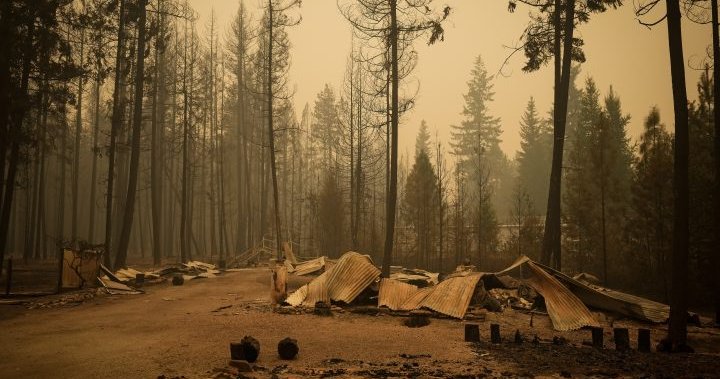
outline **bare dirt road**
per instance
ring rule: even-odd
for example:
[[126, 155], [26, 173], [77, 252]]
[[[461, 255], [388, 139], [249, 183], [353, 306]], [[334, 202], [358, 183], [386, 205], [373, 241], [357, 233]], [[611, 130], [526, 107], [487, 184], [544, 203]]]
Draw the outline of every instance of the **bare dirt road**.
[[[140, 295], [98, 296], [78, 305], [46, 309], [27, 309], [22, 306], [0, 306], [0, 378], [171, 378], [176, 377], [197, 378], [220, 377], [228, 371], [229, 343], [250, 334], [261, 342], [261, 353], [254, 372], [245, 375], [260, 377], [529, 377], [537, 376], [658, 377], [718, 377], [720, 370], [720, 330], [709, 328], [692, 328], [692, 337], [700, 353], [689, 355], [644, 354], [635, 352], [619, 353], [610, 350], [610, 336], [606, 336], [606, 350], [598, 351], [581, 344], [590, 337], [587, 331], [554, 333], [546, 316], [535, 316], [530, 329], [530, 316], [512, 311], [490, 315], [480, 326], [483, 339], [489, 338], [489, 322], [500, 322], [505, 342], [500, 345], [463, 343], [464, 323], [455, 320], [433, 319], [430, 325], [422, 328], [407, 328], [400, 318], [386, 315], [372, 316], [337, 311], [331, 318], [308, 314], [290, 315], [273, 313], [269, 305], [269, 271], [263, 268], [223, 274], [215, 279], [197, 279], [175, 288], [167, 283], [146, 288], [148, 292]], [[276, 352], [277, 342], [288, 336], [298, 339], [301, 352], [295, 361], [281, 361]], [[516, 345], [511, 341], [515, 329], [519, 329], [531, 340], [536, 334], [542, 342]], [[566, 338], [567, 344], [560, 346], [548, 342], [555, 336]], [[660, 338], [663, 330], [653, 329], [653, 338]]]

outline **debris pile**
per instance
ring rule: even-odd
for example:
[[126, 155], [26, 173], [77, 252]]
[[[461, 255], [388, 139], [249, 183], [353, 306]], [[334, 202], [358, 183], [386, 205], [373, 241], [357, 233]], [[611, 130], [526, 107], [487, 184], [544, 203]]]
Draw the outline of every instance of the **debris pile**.
[[[669, 315], [669, 306], [591, 284], [588, 273], [575, 279], [523, 256], [503, 271], [495, 273], [482, 273], [474, 271], [472, 266], [462, 266], [440, 282], [437, 274], [421, 270], [411, 270], [393, 266], [390, 278], [380, 278], [380, 271], [373, 263], [370, 257], [354, 252], [348, 252], [329, 268], [325, 259], [320, 258], [311, 264], [306, 262], [294, 265], [296, 272], [298, 267], [309, 267], [299, 272], [307, 272], [323, 264], [323, 272], [309, 283], [300, 288], [285, 299], [284, 303], [292, 307], [315, 308], [317, 303], [357, 305], [365, 298], [377, 300], [377, 308], [386, 308], [397, 314], [409, 316], [409, 312], [420, 310], [430, 311], [432, 315], [464, 319], [484, 318], [484, 311], [500, 312], [507, 307], [518, 310], [536, 313], [538, 309], [546, 311], [557, 331], [575, 330], [584, 327], [595, 327], [600, 325], [590, 309], [614, 313], [642, 321], [658, 323], [666, 322]], [[507, 274], [518, 271], [521, 275], [513, 277]]]

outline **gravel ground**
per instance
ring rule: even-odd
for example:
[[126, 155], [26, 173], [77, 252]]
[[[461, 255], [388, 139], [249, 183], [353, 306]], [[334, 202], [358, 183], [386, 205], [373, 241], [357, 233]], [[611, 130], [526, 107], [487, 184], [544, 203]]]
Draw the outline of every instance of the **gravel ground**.
[[[587, 330], [563, 333], [553, 331], [547, 316], [535, 315], [530, 328], [530, 315], [518, 312], [491, 313], [480, 325], [483, 341], [489, 338], [489, 323], [500, 323], [504, 341], [499, 345], [465, 343], [463, 321], [433, 318], [429, 327], [405, 328], [401, 318], [388, 315], [373, 316], [337, 311], [332, 317], [321, 317], [310, 314], [289, 315], [274, 313], [269, 304], [269, 271], [263, 268], [225, 274], [214, 279], [196, 279], [176, 288], [167, 283], [148, 287], [146, 294], [118, 296], [98, 295], [81, 302], [69, 302], [53, 308], [28, 309], [28, 305], [0, 305], [0, 378], [94, 378], [109, 377], [132, 378], [185, 378], [236, 377], [237, 373], [228, 366], [229, 343], [250, 334], [261, 342], [261, 353], [253, 372], [242, 374], [251, 377], [558, 377], [714, 377], [720, 377], [720, 330], [711, 328], [691, 328], [691, 342], [698, 353], [690, 355], [643, 354], [635, 352], [621, 353], [611, 351], [609, 328], [606, 324], [606, 350], [599, 351], [582, 345], [591, 336]], [[301, 352], [295, 361], [281, 361], [276, 352], [277, 342], [286, 337], [297, 338]], [[511, 339], [518, 328], [528, 341], [537, 336], [541, 343], [516, 345]], [[615, 326], [622, 325], [631, 328], [631, 338], [636, 327], [648, 327], [630, 322], [614, 321]], [[653, 342], [664, 335], [663, 327], [652, 327]], [[291, 278], [290, 288], [300, 286], [307, 278]], [[568, 343], [558, 346], [551, 342], [555, 336], [564, 338]]]

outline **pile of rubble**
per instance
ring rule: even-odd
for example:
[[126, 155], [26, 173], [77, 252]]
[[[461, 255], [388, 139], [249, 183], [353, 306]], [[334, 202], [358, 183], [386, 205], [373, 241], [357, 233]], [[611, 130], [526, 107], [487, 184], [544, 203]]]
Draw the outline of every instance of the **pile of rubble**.
[[[555, 329], [561, 331], [575, 330], [584, 327], [599, 326], [598, 322], [590, 309], [612, 313], [642, 321], [658, 323], [666, 322], [669, 315], [669, 306], [663, 304], [605, 288], [574, 278], [524, 257], [520, 258], [505, 270], [495, 273], [480, 273], [469, 267], [459, 266], [458, 270], [439, 282], [437, 273], [393, 267], [390, 278], [380, 278], [380, 271], [369, 256], [349, 251], [336, 261], [321, 259], [300, 263], [286, 263], [287, 271], [301, 274], [323, 272], [310, 282], [288, 296], [282, 303], [287, 306], [312, 308], [318, 305], [364, 305], [373, 304], [378, 308], [386, 308], [393, 312], [407, 314], [421, 310], [431, 312], [434, 316], [469, 319], [488, 311], [501, 312], [508, 307], [522, 311], [547, 313]], [[509, 273], [520, 273], [516, 277]]]
[[161, 269], [153, 271], [140, 271], [130, 267], [112, 272], [103, 265], [100, 265], [100, 269], [105, 275], [97, 278], [99, 283], [109, 294], [130, 294], [143, 293], [139, 288], [145, 285], [161, 283], [167, 280], [171, 279], [174, 284], [183, 284], [185, 281], [202, 278], [214, 278], [222, 272], [213, 264], [197, 261], [190, 261], [186, 263], [169, 265]]

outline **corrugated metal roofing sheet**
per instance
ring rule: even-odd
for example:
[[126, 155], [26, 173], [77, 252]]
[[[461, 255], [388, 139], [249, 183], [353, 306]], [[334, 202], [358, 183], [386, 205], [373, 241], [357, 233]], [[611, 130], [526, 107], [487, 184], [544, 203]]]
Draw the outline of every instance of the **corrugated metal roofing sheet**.
[[658, 302], [598, 286], [589, 285], [574, 279], [561, 272], [540, 264], [536, 264], [546, 271], [551, 273], [557, 278], [566, 286], [588, 306], [599, 309], [618, 313], [626, 316], [645, 321], [660, 323], [666, 322], [669, 317], [670, 306]]
[[327, 284], [328, 276], [330, 272], [328, 270], [322, 274], [306, 285], [308, 286], [307, 294], [302, 304], [309, 307], [314, 307], [317, 302], [323, 302], [330, 305], [330, 297], [328, 292], [328, 288]]
[[380, 275], [380, 270], [374, 265], [369, 257], [355, 252], [347, 252], [340, 258], [335, 266], [328, 272], [327, 283], [327, 288], [330, 298], [335, 301], [341, 301], [349, 304], [365, 289], [377, 279]]
[[398, 310], [404, 311], [408, 311], [417, 309], [421, 307], [422, 302], [426, 299], [429, 294], [433, 292], [434, 287], [426, 287], [419, 289], [413, 294], [400, 306]]
[[425, 307], [449, 316], [462, 319], [466, 312], [469, 305], [476, 286], [482, 275], [477, 273], [470, 275], [450, 278], [443, 281], [433, 288], [432, 292], [421, 302], [421, 306]]
[[314, 259], [297, 264], [292, 272], [293, 274], [303, 276], [301, 275], [306, 275], [317, 272], [325, 268], [325, 257], [320, 257]]
[[579, 329], [585, 326], [600, 326], [594, 318], [589, 310], [581, 300], [576, 296], [556, 278], [527, 258], [524, 266], [528, 268], [527, 273], [529, 277], [527, 281], [530, 285], [544, 297], [547, 310], [554, 327], [557, 331], [566, 331]]
[[392, 310], [399, 310], [409, 297], [415, 294], [418, 290], [417, 286], [392, 279], [382, 279], [379, 286], [378, 305], [380, 307], [385, 306]]
[[306, 297], [308, 292], [308, 285], [306, 284], [301, 287], [294, 292], [285, 299], [286, 303], [292, 306], [298, 306], [302, 304]]

